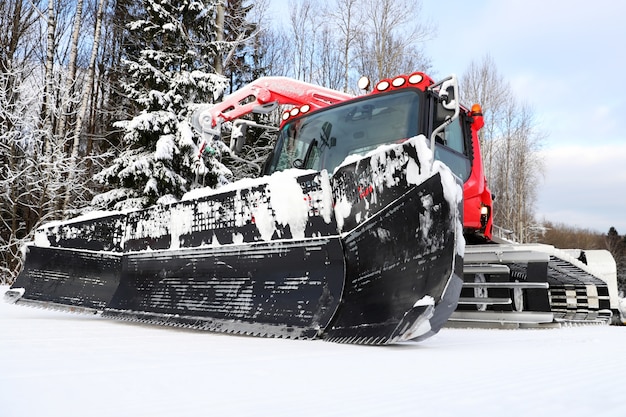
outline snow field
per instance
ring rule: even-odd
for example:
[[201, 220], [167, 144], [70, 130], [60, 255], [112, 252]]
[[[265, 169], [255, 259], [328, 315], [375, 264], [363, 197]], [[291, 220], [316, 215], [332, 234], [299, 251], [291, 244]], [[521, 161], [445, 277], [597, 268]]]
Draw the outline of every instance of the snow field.
[[119, 322], [100, 318], [24, 307], [0, 303], [0, 415], [4, 417], [39, 416], [352, 416], [426, 415], [431, 416], [626, 416], [626, 399], [622, 384], [625, 368], [623, 362], [626, 340], [626, 327], [593, 326], [538, 330], [443, 329], [439, 334], [421, 343], [382, 347], [342, 345], [318, 341], [298, 341], [225, 335]]

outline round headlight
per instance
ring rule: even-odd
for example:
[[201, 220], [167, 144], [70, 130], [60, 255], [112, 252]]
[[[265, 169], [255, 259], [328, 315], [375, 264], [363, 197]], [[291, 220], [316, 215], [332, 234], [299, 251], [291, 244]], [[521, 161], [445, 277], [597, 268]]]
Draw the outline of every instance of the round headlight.
[[370, 84], [370, 80], [367, 76], [363, 76], [358, 80], [357, 84], [358, 88], [362, 90], [366, 90], [369, 88]]
[[392, 85], [395, 87], [400, 87], [405, 84], [406, 81], [404, 77], [397, 77], [392, 81]]
[[411, 75], [408, 80], [410, 84], [416, 84], [420, 83], [423, 79], [423, 77], [421, 74], [417, 74], [417, 73]]
[[390, 86], [390, 84], [388, 81], [384, 80], [377, 84], [376, 89], [379, 91], [383, 91], [387, 90]]

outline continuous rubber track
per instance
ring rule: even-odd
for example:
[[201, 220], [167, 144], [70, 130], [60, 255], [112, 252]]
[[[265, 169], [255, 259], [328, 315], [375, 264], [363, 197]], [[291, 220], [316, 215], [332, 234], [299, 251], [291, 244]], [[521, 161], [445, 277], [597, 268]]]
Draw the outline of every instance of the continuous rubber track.
[[460, 322], [463, 326], [490, 322], [498, 326], [534, 325], [541, 326], [584, 324], [609, 324], [611, 320], [611, 305], [608, 285], [602, 280], [588, 271], [587, 267], [563, 252], [546, 245], [483, 245], [475, 248], [466, 261], [465, 285], [462, 291], [459, 309], [452, 315], [452, 323]]

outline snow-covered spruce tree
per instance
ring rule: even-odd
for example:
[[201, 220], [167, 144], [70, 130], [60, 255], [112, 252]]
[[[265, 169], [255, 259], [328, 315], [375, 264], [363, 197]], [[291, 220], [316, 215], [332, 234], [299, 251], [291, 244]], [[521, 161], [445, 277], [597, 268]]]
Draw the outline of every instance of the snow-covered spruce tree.
[[190, 126], [190, 116], [195, 107], [194, 103], [209, 103], [221, 96], [227, 85], [227, 79], [214, 73], [214, 61], [218, 47], [215, 40], [215, 16], [218, 0], [142, 0], [139, 14], [127, 27], [128, 34], [124, 60], [128, 78], [123, 84], [129, 98], [140, 112], [130, 120], [115, 123], [124, 130], [122, 150], [110, 166], [96, 175], [96, 180], [111, 187], [110, 191], [97, 195], [92, 202], [92, 206], [103, 209], [119, 209], [142, 208], [155, 204], [173, 202], [195, 186], [214, 186], [221, 174], [219, 162], [214, 158], [206, 158], [199, 161], [197, 157], [199, 138]]

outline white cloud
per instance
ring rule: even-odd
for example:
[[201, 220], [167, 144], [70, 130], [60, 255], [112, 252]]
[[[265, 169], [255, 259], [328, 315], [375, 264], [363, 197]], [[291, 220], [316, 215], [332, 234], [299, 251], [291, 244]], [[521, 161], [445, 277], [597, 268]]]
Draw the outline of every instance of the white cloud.
[[599, 144], [591, 142], [585, 146], [580, 144], [555, 147], [541, 152], [546, 164], [545, 182], [541, 187], [537, 204], [538, 218], [584, 228], [591, 228], [605, 233], [612, 225], [622, 234], [626, 233], [626, 143], [614, 144]]
[[[623, 126], [623, 114], [626, 107], [626, 85], [622, 80], [623, 70], [626, 66], [626, 49], [619, 46], [619, 39], [626, 39], [626, 26], [623, 21], [626, 11], [626, 2], [598, 0], [590, 7], [584, 0], [564, 1], [526, 0], [522, 1], [479, 1], [469, 3], [453, 1], [446, 10], [463, 9], [463, 13], [448, 13], [448, 20], [440, 20], [439, 38], [427, 47], [437, 70], [462, 74], [472, 60], [478, 63], [487, 53], [492, 57], [500, 74], [509, 82], [516, 97], [532, 107], [540, 130], [546, 134], [545, 149], [542, 153], [545, 160], [545, 179], [540, 188], [536, 207], [538, 218], [605, 232], [613, 225], [622, 234], [626, 233], [626, 130]], [[430, 15], [439, 7], [437, 3], [426, 0], [425, 8]], [[471, 41], [458, 43], [459, 33]], [[445, 30], [451, 26], [458, 30]]]

